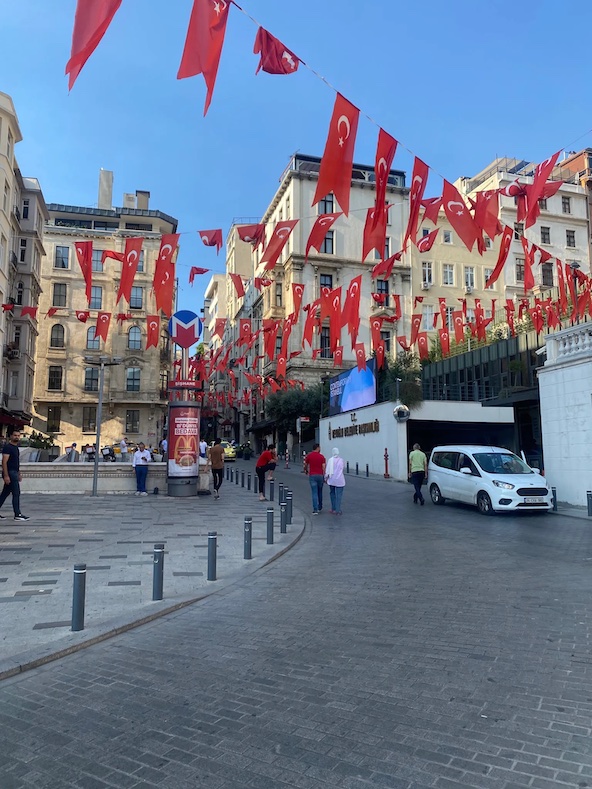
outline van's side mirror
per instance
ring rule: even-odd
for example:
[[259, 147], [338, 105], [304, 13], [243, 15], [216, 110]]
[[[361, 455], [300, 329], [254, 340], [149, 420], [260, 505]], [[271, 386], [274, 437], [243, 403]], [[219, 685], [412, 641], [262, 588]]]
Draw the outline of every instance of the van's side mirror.
[[460, 471], [461, 473], [469, 475], [472, 475], [472, 473], [471, 469], [467, 467], [464, 467], [460, 469]]

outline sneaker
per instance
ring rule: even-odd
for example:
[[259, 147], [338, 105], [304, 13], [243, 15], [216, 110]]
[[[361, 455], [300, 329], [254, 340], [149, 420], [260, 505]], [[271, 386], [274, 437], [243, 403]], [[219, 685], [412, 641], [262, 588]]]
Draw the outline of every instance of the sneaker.
[[319, 513], [319, 512], [315, 510], [312, 514], [314, 515], [318, 515]]
[[142, 496], [146, 496], [149, 494], [146, 492], [142, 492], [138, 495]]
[[134, 494], [135, 496], [139, 496], [140, 494], [139, 490], [138, 492], [137, 490]]
[[6, 516], [2, 515], [0, 515], [0, 520], [2, 520], [6, 519]]
[[16, 515], [14, 518], [15, 521], [27, 521], [31, 518], [22, 514], [18, 514], [20, 515]]

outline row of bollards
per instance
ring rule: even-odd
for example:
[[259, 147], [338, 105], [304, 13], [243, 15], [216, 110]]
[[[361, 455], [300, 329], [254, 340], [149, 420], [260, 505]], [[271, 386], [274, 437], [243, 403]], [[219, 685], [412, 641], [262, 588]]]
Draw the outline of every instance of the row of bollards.
[[[72, 613], [71, 628], [73, 632], [84, 631], [86, 580], [87, 564], [76, 564], [74, 568]], [[153, 553], [153, 584], [152, 601], [159, 601], [163, 599], [165, 543], [155, 543]], [[288, 525], [292, 524], [293, 510], [293, 492], [280, 482], [278, 486], [278, 494], [280, 513], [280, 534], [286, 534]], [[207, 581], [217, 581], [217, 531], [208, 531], [207, 556]], [[244, 560], [252, 560], [252, 516], [244, 516]], [[266, 541], [269, 546], [274, 543], [274, 507], [267, 507]], [[239, 471], [227, 467], [226, 479], [239, 485]], [[274, 480], [270, 480], [270, 501], [274, 501], [275, 485]], [[258, 479], [255, 474], [253, 481], [254, 492], [258, 494]], [[245, 472], [241, 469], [241, 487], [245, 487]], [[251, 491], [251, 473], [246, 478], [248, 491]], [[592, 497], [590, 493], [589, 502]]]

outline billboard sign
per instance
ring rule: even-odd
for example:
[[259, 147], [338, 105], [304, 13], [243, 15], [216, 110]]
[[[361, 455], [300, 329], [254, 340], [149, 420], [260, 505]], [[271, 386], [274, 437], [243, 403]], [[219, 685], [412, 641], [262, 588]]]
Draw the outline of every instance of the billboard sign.
[[359, 370], [355, 367], [330, 379], [329, 417], [376, 403], [376, 382], [375, 359], [371, 359], [366, 362], [366, 370]]
[[169, 406], [168, 433], [168, 476], [176, 478], [193, 477], [198, 477], [198, 453], [200, 420], [200, 406], [186, 403], [178, 404], [172, 402]]

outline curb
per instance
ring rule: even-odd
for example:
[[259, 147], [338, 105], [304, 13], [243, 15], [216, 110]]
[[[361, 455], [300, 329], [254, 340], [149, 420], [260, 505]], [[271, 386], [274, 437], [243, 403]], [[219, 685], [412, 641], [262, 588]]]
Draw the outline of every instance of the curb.
[[[283, 556], [301, 540], [307, 528], [308, 518], [301, 509], [293, 508], [302, 514], [303, 526], [290, 543], [260, 566], [238, 578], [229, 581], [221, 586], [199, 596], [181, 600], [160, 610], [154, 611], [131, 622], [122, 622], [118, 619], [102, 623], [103, 631], [86, 638], [82, 637], [80, 641], [58, 650], [45, 652], [39, 650], [21, 653], [6, 659], [0, 660], [0, 682], [68, 656], [119, 635], [155, 621], [222, 592], [270, 566], [275, 561]], [[101, 630], [100, 624], [95, 630]]]

